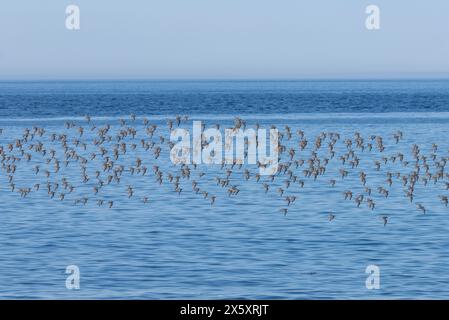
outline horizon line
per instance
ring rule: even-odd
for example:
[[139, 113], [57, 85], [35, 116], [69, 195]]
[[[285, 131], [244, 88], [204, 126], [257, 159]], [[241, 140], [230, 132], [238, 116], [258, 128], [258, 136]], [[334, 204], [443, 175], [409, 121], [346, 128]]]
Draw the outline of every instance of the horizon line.
[[96, 82], [100, 81], [107, 82], [132, 81], [145, 81], [164, 82], [177, 81], [181, 82], [186, 81], [198, 82], [215, 81], [231, 82], [232, 81], [258, 81], [262, 82], [267, 81], [332, 81], [407, 81], [415, 81], [419, 80], [423, 81], [442, 80], [449, 80], [449, 73], [448, 75], [436, 76], [380, 76], [346, 77], [342, 76], [316, 77], [162, 77], [158, 78], [146, 77], [71, 77], [52, 78], [50, 77], [22, 78], [0, 78], [0, 82], [75, 82]]

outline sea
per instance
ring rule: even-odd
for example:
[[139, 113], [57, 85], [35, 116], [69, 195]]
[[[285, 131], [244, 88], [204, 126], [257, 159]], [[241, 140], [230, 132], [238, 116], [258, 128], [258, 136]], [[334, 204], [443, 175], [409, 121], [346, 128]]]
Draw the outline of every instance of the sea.
[[[449, 209], [442, 199], [449, 196], [449, 177], [444, 165], [449, 158], [449, 80], [403, 80], [168, 80], [72, 81], [0, 81], [0, 169], [0, 298], [9, 299], [449, 299]], [[170, 158], [170, 120], [176, 129], [178, 114], [181, 128], [192, 130], [193, 121], [200, 121], [207, 127], [231, 128], [241, 118], [246, 128], [278, 128], [283, 134], [281, 144], [287, 146], [280, 162], [291, 164], [287, 172], [257, 178], [257, 165], [190, 164], [190, 177], [184, 177]], [[121, 180], [106, 183], [109, 172], [103, 165], [105, 157], [124, 168]], [[314, 154], [322, 163], [327, 159], [326, 171], [316, 177], [305, 174]], [[412, 201], [406, 196], [411, 176], [420, 167]], [[98, 131], [107, 127], [110, 138], [98, 144]], [[330, 156], [328, 144], [338, 132], [334, 158]], [[114, 160], [114, 150], [123, 143], [128, 149]], [[238, 195], [229, 195], [228, 189], [231, 185], [239, 189]], [[169, 178], [170, 174], [179, 180], [178, 191]], [[226, 180], [229, 169], [229, 186], [220, 186], [219, 179]], [[353, 200], [359, 195], [365, 196], [359, 207]], [[147, 169], [144, 173], [136, 163], [138, 157]], [[360, 173], [366, 174], [366, 185], [361, 184]], [[374, 210], [367, 205], [367, 198], [375, 202]], [[67, 151], [82, 158], [66, 158]], [[354, 193], [352, 199], [344, 199], [347, 191]], [[291, 148], [296, 151], [291, 160], [288, 152]], [[156, 181], [159, 170], [162, 174], [162, 182]], [[145, 149], [142, 140], [153, 145]], [[160, 145], [160, 156], [153, 151]], [[308, 143], [302, 150], [300, 140]], [[155, 128], [152, 137], [147, 128]], [[194, 191], [193, 180], [200, 191]], [[348, 174], [342, 179], [340, 170]], [[440, 171], [441, 178], [432, 179]], [[243, 170], [250, 172], [248, 180]], [[96, 192], [100, 182], [105, 184]]]

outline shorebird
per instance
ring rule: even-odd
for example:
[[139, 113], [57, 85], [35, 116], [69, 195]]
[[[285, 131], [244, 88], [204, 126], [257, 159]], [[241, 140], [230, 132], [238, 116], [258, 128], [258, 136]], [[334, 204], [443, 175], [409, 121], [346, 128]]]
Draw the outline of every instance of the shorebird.
[[444, 203], [447, 208], [448, 206], [448, 196], [439, 196], [440, 200]]
[[426, 210], [424, 206], [421, 204], [417, 203], [416, 205], [418, 206], [416, 207], [424, 213], [422, 214], [426, 214]]
[[381, 216], [381, 218], [383, 221], [384, 226], [386, 226], [388, 222], [388, 216]]

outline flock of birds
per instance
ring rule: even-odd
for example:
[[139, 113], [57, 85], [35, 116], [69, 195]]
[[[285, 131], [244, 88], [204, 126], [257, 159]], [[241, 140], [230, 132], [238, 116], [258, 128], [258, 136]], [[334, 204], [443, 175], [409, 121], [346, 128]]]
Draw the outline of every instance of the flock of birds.
[[[83, 206], [93, 202], [111, 209], [119, 198], [107, 196], [109, 186], [120, 189], [130, 199], [136, 198], [136, 189], [132, 184], [122, 185], [121, 180], [125, 177], [148, 177], [160, 185], [169, 185], [172, 191], [180, 196], [188, 191], [198, 194], [213, 206], [219, 201], [226, 201], [227, 197], [238, 197], [243, 181], [253, 180], [266, 193], [275, 193], [285, 204], [279, 209], [285, 216], [298, 200], [298, 195], [305, 184], [324, 179], [331, 189], [343, 184], [349, 175], [358, 175], [360, 190], [343, 190], [342, 200], [351, 201], [358, 207], [365, 206], [372, 211], [376, 209], [378, 200], [374, 198], [387, 199], [390, 195], [392, 185], [400, 185], [408, 201], [424, 214], [428, 212], [423, 204], [415, 201], [417, 185], [427, 186], [440, 185], [437, 197], [442, 206], [448, 208], [449, 174], [445, 170], [449, 157], [449, 151], [443, 151], [446, 155], [438, 155], [438, 145], [432, 144], [430, 154], [424, 154], [418, 145], [411, 146], [411, 157], [407, 158], [403, 153], [398, 152], [387, 155], [383, 136], [373, 135], [365, 138], [356, 131], [352, 137], [344, 139], [336, 132], [322, 132], [312, 139], [307, 138], [304, 131], [285, 126], [279, 129], [279, 166], [276, 174], [262, 177], [258, 172], [259, 163], [252, 166], [235, 162], [231, 164], [221, 163], [212, 178], [211, 173], [203, 171], [201, 165], [191, 164], [170, 165], [170, 170], [163, 169], [161, 163], [167, 164], [168, 154], [174, 144], [164, 133], [189, 122], [188, 116], [178, 116], [174, 119], [169, 119], [162, 129], [145, 118], [141, 120], [132, 114], [129, 118], [119, 120], [118, 124], [95, 124], [88, 115], [79, 124], [69, 120], [59, 132], [52, 132], [42, 127], [25, 128], [21, 136], [6, 141], [4, 130], [0, 128], [0, 150], [1, 172], [6, 178], [8, 189], [24, 198], [43, 189], [49, 197]], [[368, 166], [373, 170], [361, 169], [361, 153], [370, 153], [375, 159]], [[32, 170], [36, 180], [31, 185], [17, 178], [25, 170]], [[371, 170], [384, 176], [384, 184], [374, 186], [370, 180]], [[213, 194], [203, 183], [207, 178], [224, 191]], [[325, 179], [330, 162], [338, 165], [337, 175]], [[232, 126], [237, 129], [247, 127], [246, 121], [236, 117]], [[399, 131], [392, 134], [393, 143], [400, 143], [404, 134]], [[137, 200], [145, 204], [152, 204], [151, 192]], [[70, 170], [79, 170], [76, 180], [65, 173]], [[326, 219], [330, 222], [336, 219], [336, 213], [328, 211]], [[80, 196], [76, 191], [84, 186], [91, 191]], [[388, 222], [389, 216], [380, 214], [380, 219], [385, 227]], [[392, 170], [393, 165], [401, 166], [402, 170]], [[204, 139], [201, 145], [206, 146], [208, 142]]]

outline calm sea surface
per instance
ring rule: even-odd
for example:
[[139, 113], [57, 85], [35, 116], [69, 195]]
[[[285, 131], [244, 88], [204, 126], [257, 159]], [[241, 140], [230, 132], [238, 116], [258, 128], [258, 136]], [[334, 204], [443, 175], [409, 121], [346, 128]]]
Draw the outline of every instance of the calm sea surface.
[[[78, 82], [0, 82], [0, 162], [0, 298], [47, 298], [70, 299], [88, 298], [177, 299], [220, 299], [449, 298], [449, 210], [440, 197], [449, 196], [447, 171], [442, 163], [449, 158], [449, 81], [162, 81]], [[281, 157], [281, 163], [294, 162], [287, 173], [256, 179], [256, 165], [233, 166], [207, 165], [190, 166], [191, 178], [182, 177], [180, 167], [171, 164], [167, 120], [179, 115], [190, 115], [180, 126], [191, 131], [193, 120], [203, 121], [207, 128], [219, 123], [221, 129], [232, 127], [237, 116], [245, 120], [247, 128], [276, 126], [284, 135], [282, 142], [287, 151]], [[365, 285], [367, 265], [377, 265], [380, 270], [380, 290], [368, 290]], [[119, 182], [106, 183], [109, 172], [102, 167], [106, 157], [125, 169]], [[66, 290], [67, 265], [77, 265], [80, 270], [80, 290]], [[321, 163], [327, 158], [326, 171], [315, 179], [304, 174], [314, 153]], [[406, 195], [412, 172], [420, 169], [412, 203]], [[335, 157], [330, 156], [331, 133], [341, 134], [334, 147]], [[106, 140], [98, 145], [98, 130], [109, 127]], [[231, 170], [228, 187], [219, 186], [216, 178], [226, 179], [226, 170]], [[128, 146], [116, 161], [113, 151], [123, 143]], [[168, 175], [179, 176], [180, 195]], [[161, 185], [153, 169], [155, 164], [163, 174]], [[138, 171], [137, 158], [149, 170], [145, 173]], [[233, 185], [241, 191], [230, 197], [227, 191]], [[65, 157], [72, 151], [87, 162]], [[419, 161], [413, 157], [412, 145], [419, 147]], [[359, 208], [353, 200], [358, 195], [365, 196]], [[363, 140], [363, 148], [356, 145], [356, 132]], [[362, 170], [368, 177], [365, 187], [360, 180]], [[352, 200], [345, 200], [343, 192], [353, 191]], [[378, 137], [382, 137], [384, 152], [377, 147]], [[153, 137], [147, 133], [152, 124], [156, 126]], [[318, 137], [322, 137], [322, 147], [314, 148]], [[288, 152], [290, 148], [297, 150], [291, 161]], [[375, 202], [374, 210], [368, 207], [367, 198]], [[22, 141], [27, 128], [33, 136]], [[301, 140], [309, 141], [302, 151], [299, 146]], [[29, 188], [31, 192], [22, 197], [20, 190]], [[147, 150], [142, 144], [142, 139], [153, 146]], [[197, 182], [199, 192], [193, 191], [192, 180]], [[288, 139], [285, 126], [291, 128], [292, 137]], [[342, 180], [339, 170], [346, 170], [348, 175]], [[442, 170], [442, 178], [433, 180], [433, 176]], [[285, 197], [297, 197], [289, 206]], [[388, 197], [379, 191], [379, 187], [388, 190]], [[403, 132], [397, 144], [394, 135]], [[360, 162], [355, 168], [351, 162], [356, 158]], [[350, 148], [344, 141], [349, 139], [354, 143]], [[342, 162], [351, 149], [355, 153]], [[105, 184], [96, 194], [100, 180]], [[153, 151], [162, 148], [157, 159]], [[392, 176], [391, 186], [387, 181], [389, 172]], [[425, 207], [426, 213], [418, 208], [418, 203]], [[93, 116], [89, 124], [84, 115]], [[40, 144], [46, 152], [36, 151]], [[244, 169], [251, 173], [245, 180]], [[336, 216], [330, 223], [329, 212]], [[64, 181], [74, 189], [70, 193]], [[128, 134], [116, 140], [125, 130]], [[211, 205], [211, 194], [217, 198]], [[384, 227], [383, 216], [389, 217]], [[85, 128], [81, 136], [78, 127]], [[270, 185], [266, 193], [263, 184]]]

